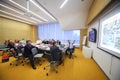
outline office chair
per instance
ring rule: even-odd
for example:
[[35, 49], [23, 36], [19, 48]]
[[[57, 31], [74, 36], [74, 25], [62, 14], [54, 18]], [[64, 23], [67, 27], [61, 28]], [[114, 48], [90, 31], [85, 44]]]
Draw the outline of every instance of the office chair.
[[70, 53], [68, 54], [72, 53], [71, 59], [72, 58], [73, 60], [74, 57], [78, 57], [74, 55], [75, 47], [74, 45], [73, 49], [68, 50], [67, 53]]
[[13, 55], [15, 59], [16, 60], [10, 63], [10, 65], [13, 65], [15, 61], [15, 64], [17, 66], [19, 65], [17, 64], [21, 61], [22, 57], [22, 53], [18, 52], [18, 55], [16, 52], [12, 47], [10, 50], [11, 53], [9, 54], [13, 54]]
[[0, 51], [2, 51], [2, 57], [7, 51], [8, 53], [9, 48], [6, 48], [4, 44], [0, 44]]
[[39, 62], [40, 66], [41, 64], [41, 59], [43, 55], [43, 53], [38, 53], [38, 52], [37, 48], [32, 48], [32, 53], [34, 56], [34, 60]]
[[49, 73], [51, 69], [51, 68], [55, 70], [57, 74], [58, 72], [57, 65], [57, 61], [52, 61], [52, 57], [51, 54], [47, 53], [45, 53], [45, 57], [46, 59], [49, 63], [50, 64], [46, 66], [45, 65], [44, 70], [48, 67], [48, 69], [46, 75], [47, 77]]
[[23, 57], [22, 61], [23, 65], [22, 63], [23, 66], [30, 61], [29, 60], [29, 59], [26, 55], [25, 57], [24, 48], [22, 48], [21, 51], [23, 56], [21, 57]]
[[72, 58], [77, 57], [74, 52], [75, 52], [75, 45], [72, 52]]

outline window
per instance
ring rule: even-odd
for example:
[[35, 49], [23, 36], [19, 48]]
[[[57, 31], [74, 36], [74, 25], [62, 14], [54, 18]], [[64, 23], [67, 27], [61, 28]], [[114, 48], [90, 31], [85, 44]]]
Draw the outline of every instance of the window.
[[38, 31], [39, 39], [43, 40], [46, 39], [52, 39], [59, 40], [63, 43], [67, 43], [67, 40], [73, 40], [71, 41], [76, 40], [75, 44], [80, 44], [80, 30], [62, 30], [59, 23], [51, 23], [49, 24], [42, 24], [38, 25]]

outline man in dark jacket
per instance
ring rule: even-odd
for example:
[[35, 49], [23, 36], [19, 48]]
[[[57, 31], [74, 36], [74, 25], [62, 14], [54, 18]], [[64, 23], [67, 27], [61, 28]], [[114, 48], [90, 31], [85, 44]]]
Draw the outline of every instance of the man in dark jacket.
[[60, 58], [59, 52], [62, 51], [58, 48], [60, 47], [57, 47], [57, 42], [53, 42], [53, 45], [50, 49], [50, 51], [52, 58], [53, 61], [57, 61], [61, 59]]
[[28, 57], [30, 61], [31, 65], [33, 69], [37, 69], [36, 68], [34, 64], [33, 55], [31, 50], [33, 50], [31, 49], [35, 47], [31, 45], [31, 41], [29, 40], [27, 40], [26, 43], [24, 50], [25, 54], [24, 52], [24, 56]]
[[60, 51], [58, 47], [57, 48], [57, 43], [55, 42], [53, 42], [53, 45], [50, 49], [50, 53], [52, 58], [52, 62], [54, 62], [50, 64], [50, 67], [46, 75], [48, 76], [48, 74], [52, 67], [53, 68], [54, 68], [55, 71], [56, 69], [56, 74], [58, 72], [56, 60], [57, 61], [61, 60], [60, 59], [59, 51], [60, 53]]

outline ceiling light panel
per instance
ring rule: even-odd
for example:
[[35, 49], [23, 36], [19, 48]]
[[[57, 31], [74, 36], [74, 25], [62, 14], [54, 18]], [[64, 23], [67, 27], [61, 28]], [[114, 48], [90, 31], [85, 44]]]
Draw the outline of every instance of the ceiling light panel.
[[33, 6], [36, 6], [38, 8], [45, 14], [53, 20], [56, 21], [56, 19], [47, 11], [41, 6], [38, 4], [40, 3], [38, 3], [34, 0], [30, 0], [31, 3], [35, 5]]
[[[16, 2], [13, 0], [9, 0], [9, 1], [18, 7], [24, 10], [25, 11], [27, 11], [27, 8], [18, 3], [18, 1]], [[48, 20], [35, 13], [30, 10], [30, 14], [31, 13], [35, 16], [39, 18], [44, 21], [48, 21]], [[21, 0], [21, 2], [22, 2], [22, 1]]]
[[[46, 23], [47, 21], [47, 23], [51, 22], [55, 22], [56, 20], [55, 19], [57, 18], [54, 18], [55, 17], [50, 14], [49, 15], [49, 11], [48, 14], [45, 14], [42, 10], [37, 7], [31, 2], [30, 3], [30, 13], [33, 15], [31, 17], [27, 16], [26, 16], [25, 12], [27, 11], [27, 7], [26, 0], [1, 0], [5, 5], [9, 7], [10, 5], [10, 8], [14, 9], [15, 7], [15, 10], [20, 11], [18, 12], [12, 11], [9, 10], [11, 9], [7, 10], [5, 8], [5, 11], [8, 11], [13, 14], [17, 15], [21, 17], [23, 17], [27, 19], [35, 21], [41, 24], [42, 23]], [[40, 2], [38, 2], [40, 0], [37, 0], [37, 1], [39, 5]], [[21, 12], [23, 12], [23, 13], [19, 14], [19, 12]], [[51, 15], [52, 17], [52, 18], [50, 17]], [[47, 13], [46, 9], [45, 10]], [[2, 10], [4, 10], [3, 8]], [[22, 14], [24, 13], [24, 15]], [[35, 1], [36, 3], [36, 0]]]
[[[38, 14], [38, 15], [42, 15], [42, 17], [43, 17], [48, 20], [44, 22], [51, 22], [51, 21], [54, 21], [53, 19], [48, 16], [46, 14], [37, 7], [33, 5], [32, 3], [29, 3], [34, 6], [30, 6], [30, 9], [32, 12], [35, 12], [36, 14]], [[35, 16], [37, 18], [39, 19], [39, 18]], [[34, 13], [33, 13], [34, 14]]]
[[65, 1], [61, 4], [60, 8], [63, 8], [66, 4], [68, 1], [69, 0], [63, 0]]
[[[24, 13], [16, 10], [5, 5], [1, 4], [0, 5], [0, 6], [10, 10], [17, 13], [18, 14], [22, 15], [23, 18], [24, 14]], [[35, 21], [39, 22], [39, 23], [43, 21], [41, 21], [32, 17], [27, 17], [33, 19]]]
[[22, 15], [24, 15], [24, 13], [16, 10], [5, 5], [1, 4], [0, 5], [0, 6], [10, 10]]
[[11, 16], [24, 20], [32, 23], [37, 24], [37, 23], [27, 19], [14, 14], [1, 10], [0, 11], [1, 12]]
[[25, 21], [12, 17], [7, 15], [1, 14], [0, 13], [0, 17], [4, 17], [10, 19], [24, 23], [31, 24], [32, 24], [32, 23]]

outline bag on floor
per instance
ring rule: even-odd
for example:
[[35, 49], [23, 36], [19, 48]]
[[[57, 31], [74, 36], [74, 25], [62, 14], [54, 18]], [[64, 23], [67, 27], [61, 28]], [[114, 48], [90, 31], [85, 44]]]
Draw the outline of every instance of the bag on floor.
[[9, 60], [9, 56], [7, 55], [3, 55], [2, 58], [2, 63], [10, 61]]

